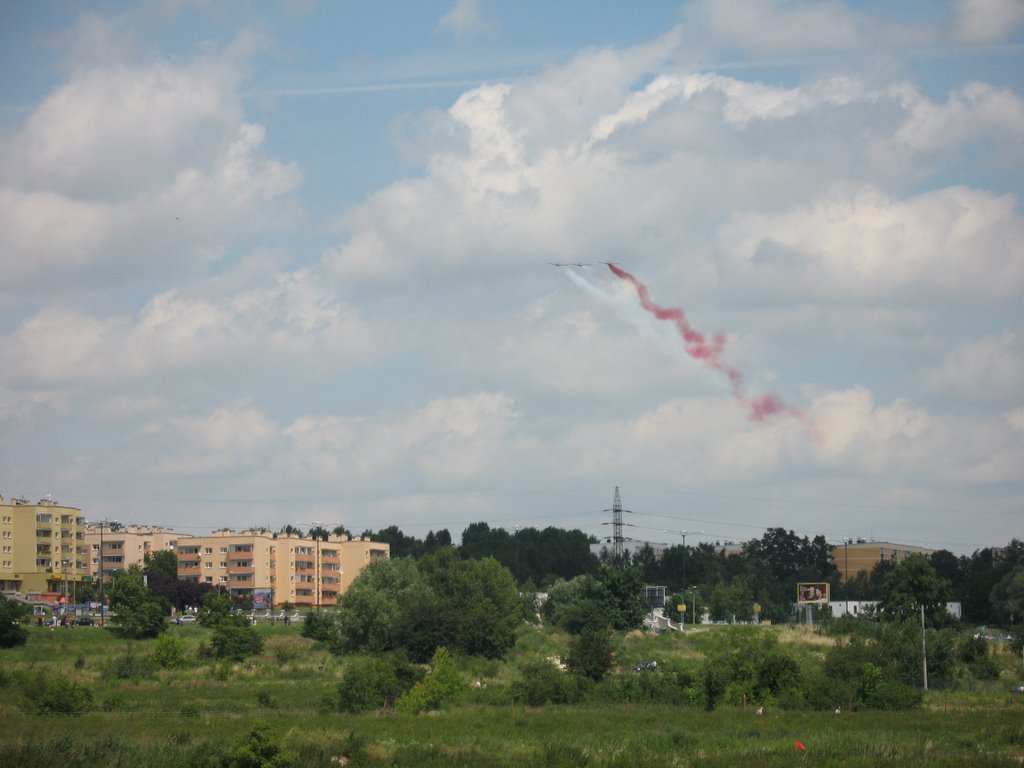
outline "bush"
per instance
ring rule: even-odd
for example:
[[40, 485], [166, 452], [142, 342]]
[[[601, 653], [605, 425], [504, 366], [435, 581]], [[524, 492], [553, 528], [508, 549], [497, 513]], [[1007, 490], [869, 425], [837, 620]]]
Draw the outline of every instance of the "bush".
[[393, 706], [398, 696], [412, 688], [414, 684], [420, 682], [421, 675], [417, 676], [408, 663], [380, 657], [362, 657], [354, 659], [346, 666], [337, 691], [336, 706], [339, 711], [353, 713]]
[[224, 755], [220, 761], [221, 768], [288, 768], [294, 764], [293, 759], [283, 751], [281, 747], [271, 734], [270, 727], [265, 724], [257, 724]]
[[22, 691], [25, 701], [24, 708], [30, 713], [40, 715], [79, 715], [92, 709], [94, 705], [92, 692], [87, 688], [79, 684], [63, 678], [39, 674], [28, 679], [23, 686]]
[[106, 663], [103, 667], [103, 675], [106, 679], [121, 680], [137, 680], [152, 677], [154, 673], [154, 665], [151, 657], [137, 656], [134, 642], [128, 642], [122, 655], [118, 656]]
[[0, 648], [11, 648], [24, 644], [28, 638], [28, 632], [21, 622], [28, 617], [30, 612], [28, 607], [0, 595]]
[[515, 700], [530, 706], [541, 706], [548, 703], [556, 704], [579, 703], [593, 686], [589, 679], [561, 672], [550, 660], [540, 657], [525, 661], [520, 668], [521, 679], [512, 685], [512, 694]]
[[171, 635], [160, 635], [156, 642], [153, 654], [153, 660], [161, 669], [169, 669], [177, 667], [183, 663], [185, 656], [185, 645], [181, 640]]
[[603, 678], [613, 666], [615, 661], [615, 648], [610, 631], [602, 630], [591, 630], [582, 632], [572, 637], [569, 644], [569, 652], [565, 662], [569, 670], [573, 673], [587, 677], [597, 682]]
[[215, 627], [211, 641], [211, 654], [216, 658], [237, 661], [243, 661], [247, 656], [260, 653], [263, 648], [263, 639], [249, 624], [241, 625], [231, 622], [222, 622]]
[[431, 662], [430, 669], [425, 678], [415, 685], [398, 699], [397, 707], [400, 711], [417, 712], [439, 709], [464, 697], [469, 692], [469, 687], [458, 672], [455, 662], [445, 648], [441, 646], [436, 649]]

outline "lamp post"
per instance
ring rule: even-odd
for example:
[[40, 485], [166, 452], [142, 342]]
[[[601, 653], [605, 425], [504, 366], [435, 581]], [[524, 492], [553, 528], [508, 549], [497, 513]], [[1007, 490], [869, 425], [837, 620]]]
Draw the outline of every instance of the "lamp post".
[[663, 530], [663, 532], [678, 535], [682, 537], [683, 556], [682, 565], [682, 590], [684, 594], [687, 588], [686, 565], [686, 557], [687, 553], [686, 548], [686, 537], [688, 534], [697, 535], [703, 534], [704, 530], [694, 531], [689, 531], [685, 530], [681, 531]]
[[67, 572], [69, 563], [67, 559], [62, 560], [63, 582], [64, 610], [65, 615], [67, 615], [68, 606], [70, 605], [69, 599], [68, 580], [68, 576]]
[[693, 611], [693, 616], [691, 622], [695, 628], [697, 615], [696, 594], [696, 587], [691, 588]]
[[844, 542], [844, 591], [846, 607], [845, 608], [845, 615], [849, 617], [849, 606], [848, 583], [849, 577], [848, 554], [848, 548], [850, 541], [849, 537], [845, 537]]
[[517, 585], [521, 583], [520, 564], [520, 550], [519, 533], [520, 527], [518, 524], [514, 526], [514, 533], [516, 548], [516, 577]]
[[98, 562], [99, 593], [100, 611], [100, 626], [104, 625], [105, 608], [104, 597], [104, 543], [103, 539], [104, 527], [108, 525], [119, 524], [117, 520], [101, 520], [94, 523], [100, 527], [100, 542]]

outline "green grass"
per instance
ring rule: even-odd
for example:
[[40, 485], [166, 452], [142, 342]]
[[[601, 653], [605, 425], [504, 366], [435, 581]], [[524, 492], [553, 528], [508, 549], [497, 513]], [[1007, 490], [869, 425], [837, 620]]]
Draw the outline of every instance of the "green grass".
[[[266, 642], [263, 654], [238, 665], [198, 659], [197, 650], [211, 633], [202, 627], [174, 627], [169, 631], [186, 645], [186, 664], [173, 670], [146, 669], [154, 641], [124, 641], [101, 628], [33, 629], [27, 646], [0, 651], [0, 766], [211, 766], [258, 721], [268, 722], [278, 743], [302, 766], [412, 766], [738, 766], [790, 766], [795, 763], [825, 766], [1019, 766], [1024, 750], [1024, 697], [1009, 694], [1010, 676], [992, 683], [968, 685], [958, 692], [929, 692], [921, 709], [898, 713], [867, 712], [833, 713], [769, 711], [758, 717], [751, 708], [722, 708], [716, 711], [647, 704], [525, 708], [498, 694], [517, 678], [516, 661], [526, 657], [563, 655], [569, 637], [558, 631], [524, 627], [512, 659], [505, 663], [476, 659], [459, 659], [459, 668], [467, 680], [482, 680], [489, 688], [476, 692], [471, 702], [502, 702], [485, 705], [469, 703], [443, 712], [421, 715], [378, 713], [358, 715], [324, 714], [320, 707], [324, 695], [336, 689], [347, 660], [333, 656], [300, 635], [298, 627], [258, 627]], [[655, 637], [632, 633], [619, 639], [620, 664], [627, 669], [638, 660], [656, 659], [662, 664], [697, 668], [704, 653], [720, 641], [722, 628], [708, 628], [677, 635]], [[91, 689], [97, 708], [78, 717], [25, 714], [19, 676], [43, 673], [75, 681]], [[824, 641], [808, 629], [779, 635], [801, 655], [820, 653]], [[131, 679], [114, 678], [110, 672], [130, 648], [141, 674]], [[808, 747], [805, 753], [793, 748], [797, 739]]]

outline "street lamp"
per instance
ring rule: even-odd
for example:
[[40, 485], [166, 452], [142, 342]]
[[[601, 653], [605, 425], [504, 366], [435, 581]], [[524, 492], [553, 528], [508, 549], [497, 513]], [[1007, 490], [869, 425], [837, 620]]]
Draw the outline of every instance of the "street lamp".
[[65, 615], [67, 614], [67, 610], [70, 603], [69, 599], [68, 580], [68, 576], [67, 572], [69, 563], [67, 559], [62, 560], [63, 581], [64, 611]]
[[694, 612], [691, 623], [695, 628], [697, 615], [696, 594], [696, 587], [691, 588], [691, 593], [693, 597], [692, 602]]
[[686, 568], [686, 537], [688, 534], [699, 535], [704, 534], [704, 530], [694, 531], [684, 531], [663, 530], [663, 532], [678, 535], [682, 537], [683, 556], [682, 567], [682, 590], [684, 595], [687, 587]]
[[104, 626], [104, 609], [105, 605], [104, 600], [104, 548], [103, 537], [104, 527], [110, 525], [119, 525], [118, 521], [114, 520], [101, 520], [94, 523], [100, 527], [100, 542], [98, 562], [99, 591], [100, 613], [100, 625]]
[[518, 524], [514, 526], [514, 535], [516, 546], [516, 577], [517, 585], [521, 583], [520, 564], [520, 550], [519, 533], [520, 527]]

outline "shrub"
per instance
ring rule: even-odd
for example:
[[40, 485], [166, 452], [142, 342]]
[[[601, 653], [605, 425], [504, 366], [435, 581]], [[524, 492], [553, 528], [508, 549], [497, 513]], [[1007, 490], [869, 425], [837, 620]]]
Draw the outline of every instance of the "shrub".
[[398, 699], [397, 708], [402, 711], [417, 712], [439, 709], [462, 698], [468, 693], [469, 688], [458, 671], [455, 663], [445, 647], [441, 646], [436, 649], [431, 662], [430, 669], [426, 676]]
[[257, 703], [261, 708], [268, 709], [277, 709], [277, 702], [273, 697], [270, 692], [262, 688], [257, 694], [256, 699], [257, 699]]
[[582, 632], [572, 637], [569, 644], [569, 652], [565, 662], [568, 668], [572, 673], [584, 676], [599, 682], [615, 664], [615, 648], [610, 631], [602, 630], [591, 630]]
[[138, 680], [144, 678], [153, 677], [154, 667], [151, 657], [137, 656], [134, 642], [128, 642], [122, 655], [116, 657], [105, 664], [103, 668], [103, 674], [106, 679], [123, 680]]
[[225, 754], [221, 758], [220, 762], [221, 768], [287, 768], [295, 764], [293, 759], [283, 751], [281, 747], [271, 734], [270, 727], [266, 724], [257, 724]]
[[116, 691], [107, 695], [101, 702], [100, 707], [103, 711], [107, 712], [122, 711], [128, 709], [128, 700], [124, 693], [120, 691]]
[[[396, 663], [386, 658], [374, 657], [355, 658], [346, 666], [337, 691], [337, 710], [351, 713], [393, 706], [398, 695], [412, 687], [412, 683], [403, 686], [396, 669]], [[403, 676], [408, 680], [408, 675]]]
[[92, 709], [94, 705], [92, 692], [87, 688], [64, 678], [48, 676], [44, 674], [39, 674], [26, 680], [22, 690], [25, 700], [24, 708], [31, 713], [39, 715], [79, 715]]
[[28, 638], [28, 632], [21, 622], [29, 616], [29, 610], [26, 606], [0, 595], [0, 648], [11, 648], [24, 644]]
[[578, 703], [592, 687], [592, 682], [587, 678], [562, 672], [548, 659], [541, 657], [535, 657], [524, 662], [520, 668], [521, 679], [512, 685], [513, 698], [529, 706], [541, 706], [548, 703], [555, 704]]
[[161, 669], [169, 669], [180, 666], [183, 662], [185, 657], [185, 645], [181, 640], [171, 635], [164, 634], [160, 636], [156, 641], [153, 654], [153, 660]]
[[241, 661], [250, 655], [260, 653], [263, 647], [262, 637], [248, 624], [242, 625], [229, 622], [222, 622], [215, 627], [211, 641], [211, 653], [216, 658], [237, 661]]

